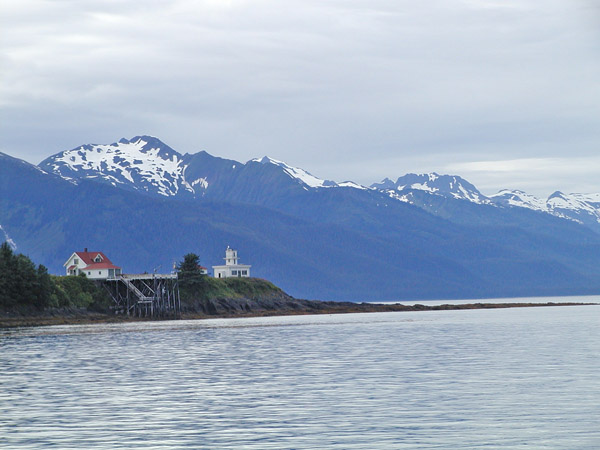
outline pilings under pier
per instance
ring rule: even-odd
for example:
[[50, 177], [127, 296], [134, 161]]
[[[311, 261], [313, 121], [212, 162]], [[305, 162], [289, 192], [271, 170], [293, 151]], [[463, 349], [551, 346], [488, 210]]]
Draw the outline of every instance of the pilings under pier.
[[115, 313], [143, 317], [180, 317], [181, 305], [177, 274], [153, 274], [124, 274], [102, 281], [103, 285], [114, 301], [114, 307]]

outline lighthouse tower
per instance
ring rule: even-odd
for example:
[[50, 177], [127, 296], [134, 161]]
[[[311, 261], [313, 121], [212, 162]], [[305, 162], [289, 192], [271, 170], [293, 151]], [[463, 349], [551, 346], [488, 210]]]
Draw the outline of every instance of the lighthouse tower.
[[214, 277], [218, 278], [241, 277], [250, 277], [250, 265], [239, 264], [239, 260], [237, 250], [232, 249], [228, 246], [226, 250], [225, 259], [225, 265], [213, 266]]
[[237, 250], [233, 250], [228, 246], [226, 250], [225, 264], [228, 266], [234, 265], [238, 265], [238, 261]]

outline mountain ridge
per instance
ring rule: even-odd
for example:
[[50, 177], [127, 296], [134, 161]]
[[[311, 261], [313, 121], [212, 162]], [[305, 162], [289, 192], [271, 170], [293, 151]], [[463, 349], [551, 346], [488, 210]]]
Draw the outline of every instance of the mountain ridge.
[[[600, 292], [600, 235], [580, 223], [530, 209], [509, 207], [493, 202], [473, 202], [474, 193], [466, 180], [438, 175], [396, 185], [396, 190], [311, 180], [319, 186], [310, 186], [301, 179], [307, 171], [292, 171], [287, 164], [269, 158], [243, 163], [213, 156], [205, 152], [190, 153], [161, 152], [156, 141], [149, 143], [141, 136], [109, 147], [72, 149], [85, 155], [59, 154], [62, 159], [49, 157], [42, 167], [51, 168], [52, 173], [11, 157], [0, 158], [0, 225], [21, 250], [59, 273], [66, 254], [83, 247], [98, 247], [131, 271], [147, 271], [169, 267], [186, 252], [198, 251], [205, 266], [221, 259], [226, 244], [236, 247], [257, 276], [269, 279], [296, 297], [335, 300], [373, 301], [436, 298], [479, 298], [499, 296], [582, 294]], [[132, 144], [136, 155], [158, 155], [172, 162], [182, 161], [173, 177], [148, 184], [166, 165], [133, 164], [133, 157], [116, 151]], [[66, 163], [61, 177], [51, 163], [61, 164], [66, 157], [75, 166], [75, 170]], [[411, 194], [411, 202], [399, 201], [389, 191]], [[136, 183], [135, 173], [147, 177], [147, 183]], [[194, 188], [194, 193], [181, 187], [183, 179]], [[104, 169], [98, 155], [111, 158]], [[130, 180], [121, 171], [130, 169]], [[110, 177], [101, 177], [105, 170]]]
[[[411, 204], [436, 214], [430, 205], [431, 198], [422, 192], [455, 200], [462, 200], [481, 205], [524, 208], [549, 214], [562, 219], [575, 221], [600, 233], [600, 194], [567, 194], [557, 191], [544, 200], [518, 190], [504, 189], [493, 195], [485, 196], [472, 184], [458, 175], [441, 175], [435, 172], [423, 174], [406, 174], [397, 178], [395, 182], [388, 178], [367, 187], [351, 181], [339, 182], [318, 178], [306, 170], [291, 166], [284, 162], [266, 156], [249, 160], [245, 163], [211, 155], [205, 151], [181, 154], [154, 136], [141, 135], [128, 139], [123, 138], [113, 144], [87, 144], [50, 156], [38, 165], [43, 171], [56, 174], [72, 182], [78, 182], [83, 179], [92, 179], [123, 188], [166, 197], [197, 198], [247, 202], [269, 205], [277, 201], [274, 191], [302, 196], [297, 190], [309, 191], [326, 188], [349, 188], [379, 191], [392, 199]], [[269, 188], [265, 190], [260, 187], [261, 183]]]
[[[84, 179], [94, 179], [125, 188], [168, 197], [205, 198], [255, 202], [264, 192], [252, 185], [252, 177], [259, 183], [268, 183], [272, 190], [279, 189], [289, 192], [299, 189], [310, 191], [315, 189], [344, 187], [365, 190], [372, 189], [384, 193], [392, 199], [411, 204], [435, 213], [427, 204], [429, 197], [423, 196], [421, 192], [457, 200], [463, 200], [482, 205], [525, 208], [553, 215], [560, 218], [577, 222], [600, 232], [600, 194], [567, 194], [557, 191], [544, 200], [518, 190], [503, 189], [493, 195], [485, 196], [472, 184], [458, 175], [441, 175], [435, 172], [420, 174], [409, 173], [399, 177], [395, 182], [388, 178], [367, 187], [351, 181], [337, 182], [316, 177], [306, 170], [292, 166], [267, 156], [252, 159], [244, 163], [230, 159], [213, 156], [205, 151], [181, 154], [154, 136], [141, 135], [128, 139], [123, 138], [112, 144], [87, 144], [50, 156], [38, 165], [41, 169], [74, 182]], [[145, 159], [154, 161], [150, 165]]]

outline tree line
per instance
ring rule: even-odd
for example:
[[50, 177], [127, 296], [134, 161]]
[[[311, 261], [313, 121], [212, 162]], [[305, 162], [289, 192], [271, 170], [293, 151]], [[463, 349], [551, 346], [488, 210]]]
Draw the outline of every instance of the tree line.
[[106, 310], [110, 304], [110, 300], [104, 291], [83, 275], [72, 277], [61, 277], [50, 275], [46, 267], [42, 265], [37, 265], [27, 256], [19, 253], [15, 253], [8, 243], [4, 242], [0, 247], [0, 313], [7, 312], [14, 312], [29, 313], [50, 308], [87, 308], [97, 310]]
[[[77, 276], [51, 276], [44, 265], [37, 265], [26, 255], [15, 253], [8, 243], [4, 242], [0, 247], [0, 314], [7, 313], [33, 314], [47, 309], [58, 308], [81, 308], [101, 312], [108, 312], [112, 303], [110, 296], [98, 285], [86, 277], [84, 272]], [[188, 306], [214, 298], [235, 298], [245, 296], [251, 297], [260, 294], [254, 290], [265, 286], [255, 286], [257, 281], [249, 279], [215, 279], [203, 274], [199, 262], [199, 256], [189, 252], [177, 266], [180, 291], [182, 303]], [[277, 289], [269, 283], [268, 290]]]

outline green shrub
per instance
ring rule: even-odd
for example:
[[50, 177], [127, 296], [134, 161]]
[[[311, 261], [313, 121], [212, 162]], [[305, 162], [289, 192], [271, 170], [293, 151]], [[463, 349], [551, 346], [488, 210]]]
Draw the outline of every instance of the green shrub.
[[105, 291], [93, 281], [82, 275], [76, 276], [57, 276], [53, 277], [55, 287], [53, 301], [58, 307], [71, 307], [92, 309], [100, 311], [107, 310], [111, 303], [111, 299]]

